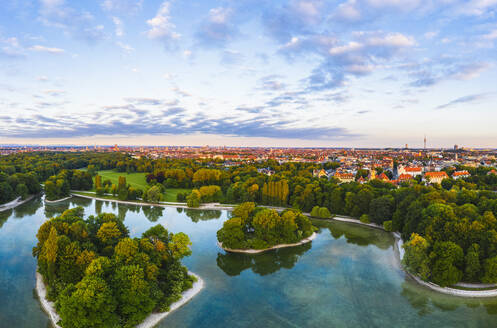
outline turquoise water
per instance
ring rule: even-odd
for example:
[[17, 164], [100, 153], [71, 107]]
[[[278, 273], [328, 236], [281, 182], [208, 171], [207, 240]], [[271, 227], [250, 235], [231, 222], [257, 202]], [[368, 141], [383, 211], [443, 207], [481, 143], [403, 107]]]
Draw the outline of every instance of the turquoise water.
[[200, 275], [206, 283], [205, 288], [190, 302], [167, 317], [158, 327], [394, 327], [497, 327], [497, 300], [468, 300], [439, 294], [426, 290], [407, 279], [395, 259], [393, 251], [393, 238], [387, 233], [345, 223], [314, 221], [320, 229], [316, 239], [310, 244], [255, 255], [227, 254], [216, 246], [216, 232], [227, 218], [227, 211], [183, 211], [172, 208], [159, 208], [121, 205], [78, 198], [74, 198], [56, 205], [44, 205], [40, 199], [25, 204], [12, 211], [0, 212], [0, 327], [49, 327], [49, 321], [40, 306], [33, 291], [35, 283], [35, 261], [31, 254], [38, 228], [46, 219], [74, 206], [84, 206], [86, 215], [102, 212], [113, 212], [123, 217], [133, 236], [137, 236], [158, 222], [173, 232], [183, 231], [189, 235], [193, 243], [193, 255], [183, 261], [190, 270]]

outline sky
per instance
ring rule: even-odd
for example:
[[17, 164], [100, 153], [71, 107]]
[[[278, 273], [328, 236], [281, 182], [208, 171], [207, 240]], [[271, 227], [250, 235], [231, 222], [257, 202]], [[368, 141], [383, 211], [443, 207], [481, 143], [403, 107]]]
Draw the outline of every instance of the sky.
[[187, 1], [121, 0], [0, 0], [0, 144], [73, 144], [262, 146], [369, 147], [421, 147], [426, 134], [428, 147], [497, 147], [497, 66], [497, 0], [312, 0], [191, 0]]

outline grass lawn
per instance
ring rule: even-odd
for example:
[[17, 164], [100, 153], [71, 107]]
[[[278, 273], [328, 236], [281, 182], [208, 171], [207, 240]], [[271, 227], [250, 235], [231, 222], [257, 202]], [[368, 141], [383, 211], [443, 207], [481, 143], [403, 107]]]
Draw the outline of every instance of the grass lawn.
[[166, 188], [166, 191], [164, 195], [163, 193], [163, 201], [168, 202], [177, 202], [177, 200], [176, 198], [178, 193], [180, 193], [180, 192], [189, 194], [191, 193], [191, 189], [173, 188]]
[[[146, 173], [141, 172], [128, 174], [125, 172], [117, 172], [113, 170], [103, 170], [97, 172], [102, 178], [102, 182], [108, 179], [112, 181], [112, 183], [117, 185], [119, 176], [122, 176], [126, 178], [126, 182], [134, 188], [139, 189], [145, 190], [149, 186], [146, 181]], [[168, 202], [175, 202], [178, 200], [176, 198], [178, 193], [182, 192], [187, 194], [191, 193], [191, 189], [185, 188], [167, 188], [165, 194], [163, 194], [163, 201]], [[96, 191], [94, 186], [91, 191]]]
[[[117, 172], [113, 170], [101, 170], [103, 171], [98, 171], [98, 175], [102, 176], [102, 182], [108, 179], [112, 181], [112, 183], [117, 185], [119, 176], [122, 176], [126, 178], [126, 182], [134, 188], [139, 189], [145, 190], [148, 186], [146, 179], [146, 173], [141, 172], [137, 173], [132, 173], [128, 174], [125, 172]], [[91, 191], [95, 191], [94, 187]]]

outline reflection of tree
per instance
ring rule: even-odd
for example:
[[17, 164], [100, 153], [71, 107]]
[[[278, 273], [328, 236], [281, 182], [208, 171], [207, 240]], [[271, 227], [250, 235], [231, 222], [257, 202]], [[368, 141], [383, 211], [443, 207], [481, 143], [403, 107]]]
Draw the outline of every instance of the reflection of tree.
[[35, 214], [37, 210], [43, 206], [43, 204], [41, 198], [42, 197], [38, 197], [36, 198], [21, 205], [20, 205], [14, 209], [14, 217], [17, 218], [21, 218], [25, 216], [26, 215], [31, 215]]
[[412, 307], [418, 311], [418, 315], [423, 316], [431, 313], [434, 311], [430, 307], [429, 303], [429, 299], [426, 294], [415, 289], [410, 283], [403, 282], [401, 295], [410, 303]]
[[183, 208], [179, 207], [177, 207], [176, 210], [178, 213], [182, 213], [183, 212]]
[[218, 267], [230, 276], [237, 276], [243, 271], [250, 268], [255, 273], [263, 276], [277, 272], [282, 268], [289, 269], [293, 268], [301, 256], [313, 246], [310, 242], [299, 246], [279, 249], [258, 254], [226, 253], [227, 254], [218, 253], [217, 260]]
[[74, 207], [79, 207], [77, 206], [85, 207], [85, 208], [91, 205], [93, 199], [86, 198], [80, 197], [72, 197], [70, 200]]
[[57, 216], [61, 214], [66, 210], [69, 209], [70, 203], [68, 202], [58, 202], [60, 203], [46, 204], [45, 203], [44, 212], [46, 218], [51, 218]]
[[2, 227], [4, 223], [8, 220], [8, 218], [12, 215], [13, 211], [11, 208], [10, 210], [2, 211], [0, 213], [0, 228]]
[[125, 218], [128, 210], [128, 207], [126, 206], [119, 206], [118, 209], [118, 218], [123, 221], [124, 221]]
[[102, 213], [103, 202], [99, 201], [95, 201], [95, 212], [98, 216], [99, 215]]
[[387, 249], [392, 246], [393, 240], [387, 233], [380, 230], [368, 227], [365, 227], [353, 224], [334, 221], [313, 220], [314, 225], [322, 229], [328, 229], [333, 237], [333, 238], [338, 239], [345, 235], [347, 242], [355, 245], [362, 246], [374, 245], [381, 249]]
[[215, 219], [219, 219], [221, 216], [221, 211], [219, 210], [203, 210], [189, 209], [185, 209], [185, 214], [194, 222], [205, 221]]
[[143, 206], [142, 209], [145, 216], [148, 220], [152, 222], [156, 222], [163, 214], [164, 209], [163, 207], [153, 206]]

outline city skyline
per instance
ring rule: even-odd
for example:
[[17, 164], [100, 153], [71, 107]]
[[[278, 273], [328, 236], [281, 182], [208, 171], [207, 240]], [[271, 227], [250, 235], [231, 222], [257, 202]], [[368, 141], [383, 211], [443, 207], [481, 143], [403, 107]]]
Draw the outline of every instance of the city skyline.
[[402, 147], [423, 148], [423, 136], [427, 136], [427, 148], [450, 148], [455, 144], [470, 148], [497, 148], [496, 118], [492, 106], [497, 98], [495, 56], [497, 0], [456, 1], [378, 0], [314, 1], [199, 1], [97, 0], [78, 3], [61, 0], [4, 1], [0, 7], [0, 144], [137, 145], [171, 145], [337, 147]]

